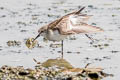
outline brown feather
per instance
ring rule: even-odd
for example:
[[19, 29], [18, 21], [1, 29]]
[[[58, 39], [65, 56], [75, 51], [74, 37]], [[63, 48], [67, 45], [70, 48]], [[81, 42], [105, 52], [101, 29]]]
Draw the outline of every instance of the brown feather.
[[104, 30], [98, 27], [86, 24], [87, 23], [81, 23], [81, 25], [77, 25], [73, 27], [72, 31], [74, 31], [76, 33], [86, 33], [99, 32], [103, 32]]
[[[46, 29], [57, 30], [61, 33], [59, 34], [68, 35], [66, 34], [70, 35], [68, 34], [82, 33], [97, 32], [104, 31], [102, 29], [91, 25], [89, 25], [83, 22], [86, 21], [91, 17], [91, 16], [84, 14], [79, 13], [86, 7], [84, 7], [79, 10], [80, 11], [70, 13], [54, 21], [47, 25], [46, 25], [45, 29], [44, 27], [43, 30]], [[69, 17], [71, 16], [75, 16], [75, 18], [78, 18], [77, 22], [78, 23], [74, 24], [73, 23], [70, 19]], [[70, 26], [71, 24], [73, 28], [71, 29], [70, 30]], [[42, 28], [40, 28], [39, 31], [42, 30]], [[78, 17], [80, 17], [80, 21], [79, 19]]]
[[[80, 14], [80, 12], [86, 7], [82, 7], [79, 11], [76, 12], [76, 11], [65, 15], [61, 18], [54, 21], [49, 24], [48, 23], [48, 28], [51, 29], [56, 28], [56, 27], [60, 22], [66, 18], [69, 18], [70, 15], [76, 14], [76, 15]], [[83, 13], [83, 15], [84, 15], [84, 14]]]

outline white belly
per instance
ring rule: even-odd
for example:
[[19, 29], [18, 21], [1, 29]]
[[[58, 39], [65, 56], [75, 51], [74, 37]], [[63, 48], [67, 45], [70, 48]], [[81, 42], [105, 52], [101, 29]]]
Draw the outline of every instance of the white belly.
[[66, 38], [68, 36], [66, 35], [62, 35], [57, 31], [59, 30], [52, 31], [51, 29], [46, 36], [47, 39], [51, 41], [60, 41]]

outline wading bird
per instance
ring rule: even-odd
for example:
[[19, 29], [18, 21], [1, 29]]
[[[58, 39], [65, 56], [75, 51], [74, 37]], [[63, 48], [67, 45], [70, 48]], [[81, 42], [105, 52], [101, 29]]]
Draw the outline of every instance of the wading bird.
[[38, 34], [39, 33], [33, 41], [35, 40], [40, 36], [42, 36], [47, 39], [51, 41], [61, 41], [61, 45], [62, 45], [61, 49], [62, 59], [63, 57], [63, 40], [68, 36], [74, 34], [85, 33], [85, 34], [88, 38], [92, 40], [93, 39], [86, 34], [88, 33], [95, 32], [99, 32], [103, 31], [102, 29], [95, 26], [89, 25], [86, 23], [84, 22], [89, 20], [88, 19], [92, 16], [90, 15], [82, 14], [81, 11], [86, 7], [82, 7], [79, 11], [76, 11], [68, 14], [54, 21], [49, 24], [42, 27], [38, 30]]

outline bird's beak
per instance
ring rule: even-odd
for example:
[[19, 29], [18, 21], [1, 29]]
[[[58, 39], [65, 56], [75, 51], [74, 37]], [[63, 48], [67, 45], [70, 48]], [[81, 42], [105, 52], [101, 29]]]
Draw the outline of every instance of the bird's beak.
[[34, 38], [33, 43], [39, 36], [40, 38], [40, 33]]

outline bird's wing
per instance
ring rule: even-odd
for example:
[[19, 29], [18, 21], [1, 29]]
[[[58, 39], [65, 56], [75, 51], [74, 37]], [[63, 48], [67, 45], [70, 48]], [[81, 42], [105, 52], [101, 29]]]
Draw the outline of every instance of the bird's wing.
[[61, 34], [66, 34], [70, 35], [68, 34], [82, 33], [88, 33], [95, 32], [99, 32], [104, 31], [102, 29], [95, 26], [89, 25], [84, 22], [90, 18], [90, 16], [82, 14], [76, 15], [77, 14], [72, 14], [68, 16], [66, 16], [62, 19], [61, 20], [56, 26], [56, 28], [58, 28], [60, 30]]
[[[69, 16], [69, 26], [71, 26], [71, 31], [77, 33], [88, 33], [95, 32], [99, 32], [104, 31], [100, 28], [95, 26], [89, 25], [86, 23], [85, 23], [91, 16], [84, 14], [80, 14], [76, 15], [73, 15]], [[77, 17], [76, 18], [76, 16], [77, 16]]]
[[[70, 30], [72, 26], [69, 27], [69, 25], [70, 19], [74, 19], [70, 17], [73, 16], [78, 19], [77, 16], [84, 16], [83, 19], [78, 20], [80, 21], [84, 20], [83, 21], [87, 19], [88, 17], [87, 18], [85, 14], [80, 14], [80, 13], [85, 7], [82, 8], [78, 11], [73, 12], [66, 15], [62, 17], [61, 18], [54, 21], [49, 24], [48, 23], [48, 28], [51, 29], [58, 29], [59, 30], [61, 34], [65, 34], [65, 33], [69, 34], [66, 32]], [[70, 33], [71, 33], [71, 32], [70, 31]]]
[[54, 21], [49, 24], [48, 23], [48, 28], [53, 29], [59, 27], [57, 25], [61, 24], [62, 23], [68, 19], [70, 15], [76, 14], [77, 15], [81, 14], [79, 13], [86, 7], [82, 7], [79, 11], [76, 11], [68, 14]]
[[76, 25], [72, 25], [71, 23], [71, 25], [75, 27], [72, 27], [71, 31], [72, 31], [78, 34], [79, 33], [90, 33], [99, 32], [103, 32], [103, 29], [100, 28], [95, 26], [89, 25], [85, 23], [83, 23]]
[[88, 20], [89, 16], [85, 15], [81, 16], [81, 15], [77, 17], [75, 17], [77, 16], [73, 14], [68, 16], [67, 16], [62, 19], [56, 26], [56, 28], [58, 28], [60, 32], [60, 33], [64, 35], [65, 33], [65, 35], [69, 34], [67, 35], [72, 34], [78, 33], [76, 34], [81, 33], [86, 33], [97, 32], [104, 31], [102, 29], [95, 26], [89, 25], [83, 22], [86, 21], [87, 18]]
[[49, 27], [47, 28], [54, 29], [58, 29], [59, 30], [61, 34], [65, 35], [69, 34], [68, 35], [70, 34], [81, 33], [83, 33], [98, 32], [103, 31], [102, 29], [95, 26], [89, 25], [84, 22], [87, 21], [91, 16], [84, 14], [79, 13], [85, 8], [80, 9], [79, 11], [70, 13], [66, 15], [61, 18], [54, 21], [48, 25]]

